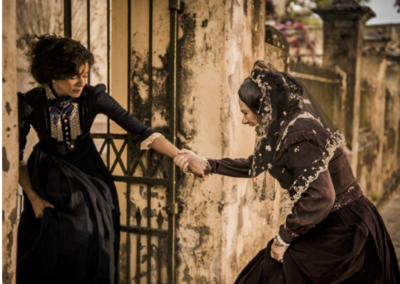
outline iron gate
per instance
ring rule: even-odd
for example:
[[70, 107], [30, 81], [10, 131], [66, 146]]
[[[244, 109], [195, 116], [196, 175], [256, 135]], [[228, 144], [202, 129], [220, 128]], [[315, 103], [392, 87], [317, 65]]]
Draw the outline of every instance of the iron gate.
[[[176, 169], [171, 160], [153, 151], [142, 151], [138, 142], [133, 139], [129, 134], [113, 133], [111, 123], [107, 118], [106, 125], [106, 133], [96, 133], [91, 135], [97, 142], [99, 152], [103, 158], [115, 181], [120, 199], [121, 213], [121, 242], [119, 271], [120, 283], [175, 283], [175, 274], [176, 216], [177, 212], [176, 195]], [[129, 92], [127, 100], [128, 110], [151, 128], [153, 111], [156, 104], [160, 109], [160, 99], [164, 101], [165, 123], [160, 130], [172, 143], [176, 145], [177, 65], [177, 50], [179, 15], [182, 10], [182, 4], [180, 0], [151, 0], [143, 1], [127, 0], [128, 25], [127, 29], [128, 87]], [[147, 58], [143, 59], [141, 72], [137, 72], [135, 63], [139, 60], [132, 45], [133, 28], [134, 30], [132, 12], [140, 1], [141, 6], [146, 1], [148, 10], [140, 13], [148, 13], [148, 27]], [[154, 22], [155, 4], [159, 7], [164, 5], [169, 12], [169, 43], [162, 67], [155, 68], [153, 64], [154, 42]], [[64, 0], [64, 35], [74, 38], [74, 5], [86, 3], [86, 43], [90, 50], [92, 40], [91, 9], [94, 2], [98, 5], [99, 1], [83, 0]], [[111, 17], [119, 17], [112, 14], [112, 5], [117, 1], [103, 0], [107, 8], [107, 58], [106, 62], [107, 74], [107, 86], [110, 86], [110, 70], [112, 64], [110, 54], [111, 44]], [[167, 92], [165, 96], [158, 94], [156, 97], [154, 89], [160, 85], [165, 84]], [[138, 84], [146, 85], [147, 98], [142, 100]], [[156, 82], [161, 71], [165, 82]]]

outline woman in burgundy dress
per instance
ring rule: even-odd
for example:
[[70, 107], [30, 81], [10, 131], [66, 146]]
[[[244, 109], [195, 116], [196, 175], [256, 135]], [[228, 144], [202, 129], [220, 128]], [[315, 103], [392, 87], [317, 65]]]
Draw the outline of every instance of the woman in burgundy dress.
[[[239, 275], [235, 283], [269, 283], [273, 284], [286, 283], [400, 283], [400, 275], [397, 260], [390, 237], [380, 216], [374, 205], [365, 197], [353, 173], [348, 159], [342, 146], [343, 138], [310, 95], [303, 91], [302, 85], [289, 75], [278, 71], [269, 62], [257, 61], [250, 76], [244, 81], [239, 90], [240, 106], [243, 117], [243, 123], [256, 127], [256, 142], [254, 154], [247, 159], [208, 159], [208, 162], [187, 150], [182, 150], [175, 160], [176, 164], [183, 167], [189, 163], [190, 170], [202, 170], [207, 167], [207, 172], [229, 176], [254, 178], [267, 170], [289, 193], [287, 203], [290, 211], [276, 236], [247, 265]], [[255, 190], [261, 201], [267, 197], [266, 186], [260, 186], [255, 182]]]
[[[113, 181], [90, 136], [90, 129], [97, 114], [105, 114], [141, 142], [142, 150], [150, 147], [163, 154], [174, 157], [179, 150], [160, 134], [145, 126], [125, 110], [107, 93], [104, 85], [90, 86], [86, 84], [89, 70], [94, 62], [93, 54], [78, 42], [68, 38], [44, 35], [36, 38], [28, 54], [31, 61], [31, 73], [40, 86], [25, 93], [18, 93], [20, 158], [19, 182], [24, 191], [25, 203], [18, 230], [17, 267], [17, 283], [85, 284], [92, 283], [116, 283], [119, 246], [119, 208], [117, 194]], [[23, 153], [31, 126], [36, 130], [39, 139], [26, 164]]]

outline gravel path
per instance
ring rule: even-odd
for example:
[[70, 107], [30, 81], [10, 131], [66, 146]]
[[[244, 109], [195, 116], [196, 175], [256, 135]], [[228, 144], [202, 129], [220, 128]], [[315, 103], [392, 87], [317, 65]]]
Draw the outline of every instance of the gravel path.
[[396, 251], [397, 257], [400, 266], [400, 192], [398, 192], [379, 210], [385, 223], [386, 227], [389, 232], [391, 238]]

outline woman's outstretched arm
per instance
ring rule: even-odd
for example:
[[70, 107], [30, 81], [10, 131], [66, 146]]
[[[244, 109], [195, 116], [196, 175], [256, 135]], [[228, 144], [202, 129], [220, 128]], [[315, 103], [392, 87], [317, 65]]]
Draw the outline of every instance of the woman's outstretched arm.
[[250, 158], [232, 159], [228, 158], [220, 159], [206, 159], [202, 157], [187, 149], [183, 149], [178, 152], [179, 156], [175, 157], [174, 161], [176, 165], [182, 168], [189, 162], [188, 166], [191, 172], [197, 171], [201, 169], [205, 170], [207, 175], [208, 173], [216, 174], [234, 177], [242, 177], [247, 178], [251, 177], [250, 173], [253, 156], [248, 157]]
[[232, 159], [228, 158], [218, 159], [206, 159], [199, 156], [193, 152], [186, 149], [184, 149], [178, 152], [179, 156], [174, 159], [175, 164], [182, 168], [188, 161], [188, 167], [192, 172], [197, 171], [201, 169], [206, 170], [206, 173], [214, 173], [227, 176], [236, 177], [242, 177], [249, 178], [251, 177], [250, 172], [252, 163], [253, 155], [248, 158]]
[[[177, 157], [180, 150], [169, 141], [163, 136], [161, 135], [155, 139], [149, 146], [150, 147], [156, 151], [160, 153], [168, 156], [172, 158], [173, 158]], [[195, 174], [198, 179], [202, 181], [206, 178], [205, 177], [204, 169], [200, 168], [195, 168], [191, 169], [192, 173]], [[188, 161], [186, 162], [181, 164], [181, 168], [185, 170], [188, 168], [189, 163]]]

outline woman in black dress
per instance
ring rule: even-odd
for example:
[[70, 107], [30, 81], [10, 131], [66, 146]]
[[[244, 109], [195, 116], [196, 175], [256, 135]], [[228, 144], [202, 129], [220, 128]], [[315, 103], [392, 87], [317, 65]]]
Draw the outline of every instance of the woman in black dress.
[[[175, 157], [178, 149], [160, 134], [145, 126], [125, 110], [107, 93], [105, 85], [90, 86], [86, 84], [89, 71], [94, 62], [93, 54], [75, 40], [54, 36], [45, 35], [37, 37], [31, 45], [28, 55], [31, 61], [31, 73], [40, 86], [25, 93], [18, 93], [19, 111], [20, 166], [19, 175], [19, 182], [24, 191], [25, 203], [18, 230], [17, 269], [17, 283], [116, 283], [119, 246], [119, 207], [116, 189], [110, 174], [95, 147], [90, 135], [90, 129], [97, 114], [105, 114], [141, 142], [142, 150], [150, 147], [159, 152], [170, 157]], [[39, 140], [26, 164], [23, 157], [27, 136], [31, 126], [36, 130]]]
[[[342, 147], [343, 138], [309, 94], [304, 92], [302, 86], [288, 74], [277, 71], [269, 62], [257, 61], [251, 74], [241, 86], [239, 91], [240, 107], [243, 117], [242, 123], [256, 127], [256, 141], [254, 154], [247, 159], [208, 159], [208, 162], [187, 150], [182, 150], [174, 162], [182, 168], [188, 161], [190, 170], [202, 170], [208, 166], [208, 172], [235, 177], [249, 177], [254, 178], [267, 170], [288, 193], [285, 203], [289, 213], [276, 236], [249, 263], [240, 274], [235, 283], [268, 283], [272, 284], [333, 283], [400, 283], [400, 274], [396, 256], [389, 235], [381, 218], [374, 205], [364, 197], [362, 190], [353, 173], [348, 159]], [[265, 185], [254, 182], [254, 188], [258, 197], [262, 200], [271, 195]]]

